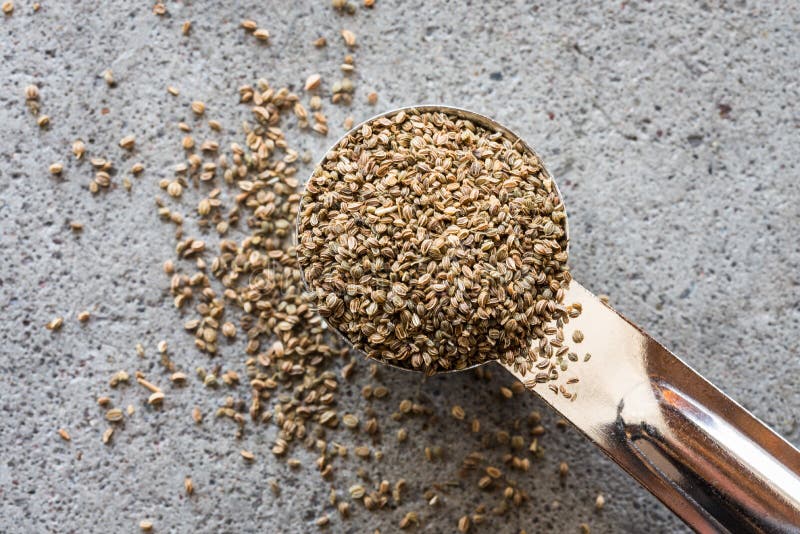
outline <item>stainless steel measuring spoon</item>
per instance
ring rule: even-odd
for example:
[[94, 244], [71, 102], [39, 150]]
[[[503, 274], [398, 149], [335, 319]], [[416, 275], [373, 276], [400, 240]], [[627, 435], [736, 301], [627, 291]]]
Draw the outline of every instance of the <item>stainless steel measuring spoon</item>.
[[[523, 376], [511, 366], [502, 365], [529, 389], [540, 396], [691, 527], [700, 532], [800, 532], [800, 451], [730, 398], [633, 323], [604, 303], [573, 279], [565, 296], [564, 303], [581, 302], [583, 312], [564, 326], [565, 339], [571, 339], [574, 331], [579, 330], [586, 334], [580, 350], [593, 354], [591, 360], [570, 366], [570, 374], [580, 378], [579, 394], [574, 400], [553, 393], [529, 375]], [[462, 109], [444, 106], [420, 106], [391, 110], [367, 121], [396, 114], [401, 111], [440, 112], [467, 119], [490, 130], [501, 132], [526, 150], [535, 153], [518, 135], [488, 117]]]

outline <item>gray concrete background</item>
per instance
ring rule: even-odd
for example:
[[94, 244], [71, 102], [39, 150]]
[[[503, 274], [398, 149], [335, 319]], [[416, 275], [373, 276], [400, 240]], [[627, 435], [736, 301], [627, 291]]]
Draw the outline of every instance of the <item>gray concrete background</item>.
[[[370, 513], [356, 506], [353, 518], [343, 523], [327, 503], [329, 487], [311, 465], [292, 472], [268, 453], [275, 429], [250, 425], [239, 443], [231, 423], [210, 418], [199, 428], [190, 421], [191, 407], [198, 403], [209, 415], [229, 392], [210, 393], [198, 384], [169, 392], [165, 409], [151, 410], [140, 387], [109, 390], [107, 380], [118, 369], [141, 370], [164, 384], [154, 345], [165, 338], [179, 367], [188, 370], [210, 363], [194, 350], [169, 299], [160, 265], [173, 252], [172, 226], [158, 220], [152, 203], [158, 184], [182, 158], [178, 120], [196, 123], [196, 137], [240, 142], [239, 124], [249, 112], [237, 103], [237, 86], [263, 78], [299, 89], [308, 73], [321, 72], [329, 89], [345, 51], [337, 32], [348, 27], [358, 35], [356, 100], [350, 109], [325, 104], [333, 128], [325, 140], [287, 127], [289, 143], [318, 157], [340, 132], [347, 113], [359, 120], [393, 106], [440, 101], [489, 114], [520, 133], [542, 154], [565, 194], [572, 232], [571, 261], [576, 278], [596, 292], [611, 294], [614, 304], [797, 446], [800, 405], [800, 268], [798, 160], [799, 6], [794, 2], [448, 2], [380, 0], [351, 17], [334, 13], [327, 2], [168, 2], [170, 17], [153, 16], [149, 2], [43, 2], [35, 14], [29, 1], [17, 0], [15, 13], [0, 23], [0, 532], [135, 532], [141, 519], [151, 518], [158, 532], [217, 531], [307, 532], [321, 513], [332, 511], [334, 532], [394, 531], [404, 512], [417, 509], [423, 519], [420, 532], [448, 532], [481, 501], [493, 506], [500, 497], [479, 491], [471, 478], [449, 492], [440, 508], [430, 509], [420, 495], [431, 483], [454, 478], [459, 461], [478, 444], [447, 414], [454, 401], [495, 430], [536, 408], [547, 414], [546, 459], [518, 481], [532, 499], [503, 518], [491, 518], [482, 531], [571, 532], [587, 521], [595, 532], [677, 532], [686, 528], [573, 430], [557, 430], [545, 404], [534, 398], [499, 399], [500, 377], [486, 385], [470, 375], [428, 379], [382, 369], [374, 380], [362, 364], [354, 381], [344, 385], [339, 408], [360, 413], [369, 405], [357, 394], [365, 383], [384, 383], [393, 390], [388, 400], [370, 403], [379, 414], [390, 414], [402, 398], [428, 399], [439, 418], [406, 422], [413, 438], [402, 447], [395, 442], [396, 423], [387, 422], [377, 445], [386, 453], [383, 462], [340, 461], [332, 484], [342, 493], [356, 481], [355, 468], [364, 467], [374, 480], [407, 478], [410, 488], [401, 507]], [[148, 168], [129, 194], [120, 187], [94, 197], [87, 191], [92, 169], [71, 159], [68, 148], [78, 136], [87, 142], [89, 156], [106, 155], [123, 171], [139, 160]], [[99, 441], [105, 425], [95, 397], [109, 393], [119, 407], [134, 404], [136, 411], [107, 447]], [[52, 128], [42, 132], [25, 108], [23, 88], [38, 83]], [[191, 117], [188, 102], [201, 98], [226, 131], [214, 135]], [[270, 45], [259, 44], [237, 27], [243, 18], [253, 18], [272, 33]], [[220, 362], [243, 373], [243, 358], [238, 345], [224, 346]], [[423, 446], [444, 445], [447, 461], [430, 465], [421, 459]], [[115, 145], [128, 132], [138, 137], [133, 156]], [[61, 332], [51, 333], [42, 326], [58, 314], [68, 318]], [[560, 485], [555, 468], [562, 459], [572, 467], [566, 485]], [[279, 477], [284, 490], [278, 499], [266, 489], [268, 477]], [[58, 159], [66, 163], [63, 178], [51, 178], [46, 168]], [[110, 67], [119, 85], [110, 90], [98, 75]], [[258, 461], [248, 467], [238, 455], [242, 447], [256, 452]], [[183, 477], [195, 480], [196, 496], [184, 497]], [[592, 509], [599, 490], [609, 503], [600, 514]], [[381, 97], [375, 109], [365, 104], [366, 93], [374, 89]], [[91, 309], [94, 319], [81, 327], [74, 314]], [[310, 464], [316, 455], [300, 447], [293, 454]], [[61, 426], [70, 430], [72, 443], [62, 442], [55, 433]], [[318, 51], [310, 41], [325, 35], [331, 45]], [[70, 219], [85, 223], [80, 236], [69, 232]], [[179, 34], [184, 19], [194, 22], [190, 37]], [[180, 206], [187, 214], [197, 200], [188, 194]], [[339, 431], [336, 439], [352, 445], [360, 440]], [[165, 94], [167, 84], [181, 88], [178, 99]], [[133, 350], [138, 341], [148, 349], [143, 360]]]

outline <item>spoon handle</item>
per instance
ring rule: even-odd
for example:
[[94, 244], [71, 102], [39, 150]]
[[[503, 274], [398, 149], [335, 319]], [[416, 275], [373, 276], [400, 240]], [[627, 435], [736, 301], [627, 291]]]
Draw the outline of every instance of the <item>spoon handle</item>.
[[[511, 367], [505, 367], [530, 389], [536, 392], [691, 527], [699, 532], [800, 532], [800, 452], [789, 443], [640, 329], [601, 301], [578, 283], [572, 282], [564, 300], [566, 304], [580, 302], [583, 312], [564, 326], [565, 341], [582, 361], [587, 352], [592, 354], [589, 361], [569, 362], [569, 368], [560, 374], [560, 383], [574, 377], [580, 381], [566, 386], [567, 393], [576, 392], [577, 396], [569, 400], [563, 393], [555, 393], [534, 379], [536, 372], [523, 376]], [[581, 343], [574, 343], [572, 336], [577, 329], [586, 337]]]

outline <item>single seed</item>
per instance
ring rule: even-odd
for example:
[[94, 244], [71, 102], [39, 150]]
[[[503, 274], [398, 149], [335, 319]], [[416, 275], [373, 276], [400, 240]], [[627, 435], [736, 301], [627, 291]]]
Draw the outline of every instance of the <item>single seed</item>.
[[117, 422], [122, 421], [123, 417], [123, 413], [121, 409], [117, 408], [112, 408], [106, 412], [105, 416], [108, 421], [113, 422]]
[[108, 444], [110, 441], [112, 437], [114, 432], [114, 428], [112, 427], [108, 427], [104, 432], [101, 439], [103, 444]]
[[256, 22], [251, 20], [243, 20], [240, 24], [241, 27], [246, 30], [251, 32], [257, 30], [258, 26]]
[[159, 391], [151, 394], [148, 399], [148, 404], [153, 405], [158, 405], [162, 403], [165, 396], [165, 394], [164, 393]]
[[269, 38], [269, 32], [265, 29], [259, 28], [261, 29], [254, 30], [253, 34], [255, 38], [261, 41], [267, 41]]
[[459, 532], [464, 533], [465, 533], [469, 532], [470, 528], [470, 521], [469, 516], [465, 515], [459, 519], [458, 524], [458, 528]]
[[194, 421], [196, 424], [200, 424], [203, 420], [203, 416], [201, 411], [199, 407], [194, 407], [192, 411], [192, 417]]
[[559, 474], [561, 478], [565, 478], [568, 474], [569, 468], [568, 464], [565, 462], [561, 462], [559, 466]]
[[32, 84], [25, 87], [25, 94], [26, 100], [31, 100], [33, 101], [38, 100], [40, 95], [38, 87]]
[[192, 22], [187, 20], [183, 22], [181, 30], [182, 34], [185, 36], [189, 35], [191, 28]]
[[63, 323], [63, 318], [61, 317], [56, 317], [45, 325], [48, 330], [55, 331], [59, 330], [62, 327]]
[[605, 505], [605, 500], [604, 496], [601, 493], [597, 495], [595, 502], [595, 509], [598, 511], [602, 510]]
[[153, 527], [153, 523], [151, 521], [147, 520], [141, 520], [139, 524], [140, 529], [145, 532], [149, 532], [152, 531]]
[[341, 33], [345, 43], [349, 47], [354, 47], [356, 43], [356, 37], [353, 32], [349, 30], [343, 29]]
[[572, 338], [575, 343], [581, 343], [584, 339], [584, 334], [579, 330], [575, 330], [573, 333]]
[[141, 163], [135, 163], [131, 168], [131, 173], [135, 175], [137, 175], [141, 173], [144, 169], [144, 165]]
[[304, 91], [310, 91], [320, 86], [321, 82], [321, 76], [318, 74], [311, 74], [306, 80], [304, 87]]
[[67, 430], [63, 428], [62, 428], [58, 430], [58, 432], [59, 436], [65, 441], [69, 442], [70, 440], [71, 442], [71, 437]]
[[193, 101], [191, 104], [191, 108], [194, 114], [198, 115], [199, 116], [203, 115], [205, 112], [206, 108], [205, 104], [201, 101]]
[[318, 518], [315, 522], [317, 526], [322, 527], [323, 527], [329, 524], [330, 520], [328, 515], [327, 514]]
[[250, 462], [254, 460], [255, 458], [254, 454], [251, 452], [244, 449], [240, 451], [241, 456], [247, 461]]
[[187, 476], [184, 481], [184, 487], [186, 492], [189, 496], [193, 495], [194, 491], [194, 487], [193, 483], [192, 478]]
[[114, 78], [113, 73], [111, 69], [106, 69], [102, 74], [102, 76], [104, 80], [109, 87], [113, 87], [117, 84]]
[[180, 93], [179, 89], [173, 86], [168, 86], [167, 89], [168, 93], [169, 93], [174, 96], [178, 96]]
[[63, 164], [59, 162], [50, 165], [49, 170], [50, 173], [54, 175], [59, 175], [62, 173], [63, 169]]
[[84, 323], [88, 321], [89, 320], [91, 315], [89, 311], [81, 311], [77, 316], [78, 321], [82, 323]]
[[76, 159], [80, 160], [83, 156], [86, 148], [84, 142], [80, 140], [75, 140], [72, 145], [72, 151]]
[[313, 41], [314, 46], [318, 48], [326, 47], [327, 41], [324, 37], [320, 37]]
[[37, 123], [39, 127], [44, 128], [48, 127], [50, 123], [50, 119], [48, 115], [42, 115], [37, 118]]
[[124, 149], [129, 150], [133, 150], [135, 142], [135, 137], [132, 135], [128, 135], [124, 137], [119, 141], [119, 146]]
[[372, 91], [374, 92], [370, 92], [367, 96], [367, 100], [370, 105], [374, 105], [376, 104], [378, 100], [378, 96], [377, 92]]

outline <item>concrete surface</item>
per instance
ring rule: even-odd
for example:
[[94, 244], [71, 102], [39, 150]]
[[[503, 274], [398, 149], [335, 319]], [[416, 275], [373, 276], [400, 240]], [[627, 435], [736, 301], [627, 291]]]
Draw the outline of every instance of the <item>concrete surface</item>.
[[[293, 472], [268, 454], [274, 428], [249, 426], [241, 443], [234, 438], [232, 424], [209, 417], [201, 428], [190, 422], [191, 407], [198, 403], [208, 415], [225, 398], [226, 390], [210, 394], [197, 384], [171, 392], [165, 409], [151, 410], [140, 387], [108, 389], [112, 372], [139, 369], [165, 382], [154, 346], [167, 339], [176, 363], [187, 371], [209, 362], [194, 350], [168, 297], [160, 263], [173, 255], [172, 226], [157, 220], [153, 205], [158, 183], [182, 157], [176, 121], [194, 122], [187, 103], [201, 98], [226, 130], [213, 136], [224, 144], [241, 140], [239, 125], [249, 112], [237, 104], [237, 87], [261, 77], [299, 89], [307, 75], [318, 70], [329, 85], [345, 52], [337, 31], [347, 27], [358, 34], [356, 100], [351, 109], [325, 105], [333, 128], [326, 139], [288, 129], [292, 144], [318, 157], [338, 132], [347, 113], [360, 120], [391, 106], [443, 101], [492, 115], [523, 135], [543, 155], [566, 197], [572, 232], [571, 260], [576, 278], [595, 291], [610, 294], [615, 305], [795, 444], [800, 444], [800, 268], [798, 160], [798, 6], [792, 2], [441, 2], [381, 0], [351, 17], [334, 13], [327, 2], [168, 1], [169, 17], [153, 16], [149, 2], [43, 2], [37, 14], [28, 1], [17, 0], [14, 15], [0, 18], [0, 444], [0, 532], [136, 532], [140, 519], [151, 518], [157, 532], [307, 532], [322, 512], [333, 513], [332, 532], [392, 532], [405, 511], [419, 510], [424, 532], [454, 532], [456, 519], [482, 501], [494, 506], [499, 496], [480, 492], [471, 478], [449, 492], [440, 508], [430, 509], [420, 495], [431, 483], [454, 478], [459, 461], [478, 445], [447, 415], [451, 401], [482, 417], [486, 428], [508, 428], [507, 421], [537, 409], [545, 412], [549, 433], [541, 439], [547, 456], [518, 482], [532, 497], [525, 505], [475, 531], [575, 532], [584, 521], [596, 532], [678, 532], [686, 528], [573, 430], [557, 430], [543, 402], [531, 397], [499, 400], [499, 377], [487, 385], [468, 375], [427, 380], [384, 369], [372, 380], [364, 364], [340, 397], [340, 408], [362, 412], [368, 405], [357, 395], [364, 383], [385, 383], [393, 390], [389, 400], [371, 403], [379, 414], [389, 414], [405, 395], [430, 401], [440, 417], [430, 425], [408, 422], [413, 439], [402, 447], [394, 441], [395, 423], [387, 423], [378, 444], [387, 455], [382, 462], [341, 461], [332, 484], [343, 494], [357, 479], [353, 470], [362, 465], [374, 480], [407, 478], [410, 488], [401, 507], [369, 513], [357, 506], [351, 519], [343, 523], [327, 503], [329, 487], [311, 465]], [[86, 189], [92, 170], [69, 157], [69, 146], [78, 136], [87, 142], [89, 155], [106, 155], [122, 170], [141, 160], [148, 168], [129, 194], [120, 187], [93, 197]], [[106, 425], [94, 399], [110, 392], [117, 406], [135, 405], [136, 411], [107, 447], [99, 439]], [[23, 88], [37, 82], [52, 128], [41, 132], [25, 107]], [[270, 45], [259, 45], [237, 25], [248, 16], [271, 31]], [[446, 446], [446, 462], [424, 463], [421, 450], [427, 443]], [[243, 352], [235, 345], [224, 348], [221, 361], [243, 373]], [[134, 155], [124, 154], [116, 142], [130, 132], [138, 138]], [[68, 318], [61, 332], [51, 333], [42, 326], [58, 314]], [[283, 494], [276, 499], [266, 487], [269, 476], [282, 479]], [[562, 459], [571, 465], [566, 485], [560, 485], [555, 468]], [[47, 166], [58, 159], [66, 163], [62, 179], [49, 176]], [[98, 74], [111, 67], [119, 84], [110, 90]], [[259, 459], [248, 467], [239, 456], [240, 447], [255, 451]], [[599, 514], [592, 509], [596, 492], [605, 494], [608, 506]], [[183, 477], [194, 478], [196, 496], [184, 497]], [[84, 233], [74, 236], [66, 225], [71, 219], [85, 223]], [[377, 108], [365, 104], [366, 93], [374, 89], [381, 95]], [[95, 317], [82, 327], [74, 316], [90, 308]], [[317, 51], [309, 42], [323, 34], [331, 43]], [[301, 448], [293, 454], [310, 464], [316, 455]], [[184, 19], [194, 22], [190, 37], [179, 34]], [[64, 426], [73, 440], [65, 444], [55, 433]], [[168, 83], [181, 89], [178, 99], [165, 94]], [[137, 341], [148, 349], [144, 360], [134, 354]]]

